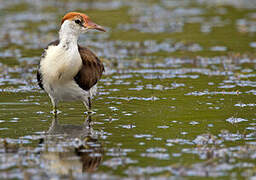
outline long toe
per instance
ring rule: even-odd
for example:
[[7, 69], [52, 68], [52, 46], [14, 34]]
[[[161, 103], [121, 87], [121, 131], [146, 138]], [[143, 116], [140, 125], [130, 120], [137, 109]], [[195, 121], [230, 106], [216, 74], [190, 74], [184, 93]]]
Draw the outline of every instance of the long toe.
[[96, 112], [90, 109], [89, 110], [85, 112], [85, 114], [90, 115], [92, 115], [96, 113]]

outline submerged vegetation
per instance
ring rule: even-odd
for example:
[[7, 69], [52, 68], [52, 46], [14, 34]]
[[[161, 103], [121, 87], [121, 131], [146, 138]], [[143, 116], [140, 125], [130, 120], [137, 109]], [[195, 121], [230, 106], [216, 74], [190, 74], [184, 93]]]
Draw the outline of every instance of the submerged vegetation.
[[[186, 177], [196, 178], [244, 179], [253, 179], [256, 175], [256, 127], [256, 89], [256, 55], [256, 6], [254, 0], [241, 1], [237, 0], [210, 1], [204, 0], [182, 0], [122, 1], [116, 0], [82, 1], [18, 0], [16, 1], [0, 1], [0, 16], [2, 20], [0, 26], [0, 177], [7, 179], [27, 179], [69, 178], [80, 179], [88, 178], [97, 179], [141, 179], [145, 178], [160, 179]], [[65, 13], [72, 10], [84, 12], [90, 16], [92, 20], [106, 27], [107, 33], [90, 32], [80, 38], [79, 42], [89, 47], [99, 55], [105, 64], [106, 70], [99, 87], [100, 92], [93, 104], [95, 114], [88, 116], [83, 113], [85, 109], [81, 103], [62, 103], [59, 110], [61, 111], [56, 120], [50, 112], [52, 106], [47, 96], [36, 84], [35, 72], [43, 48], [51, 41], [57, 39], [60, 20]]]

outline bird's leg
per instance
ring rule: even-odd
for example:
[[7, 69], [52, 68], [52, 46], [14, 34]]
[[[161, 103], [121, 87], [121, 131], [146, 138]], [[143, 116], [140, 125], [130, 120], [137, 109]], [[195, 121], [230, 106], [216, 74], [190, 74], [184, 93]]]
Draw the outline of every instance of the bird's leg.
[[89, 111], [89, 104], [88, 100], [84, 100], [83, 103], [86, 108], [87, 111]]
[[53, 105], [53, 112], [55, 117], [57, 117], [57, 106]]
[[83, 102], [88, 112], [88, 114], [91, 114], [92, 113], [91, 106], [91, 98], [89, 97], [87, 98], [85, 98], [85, 100]]
[[91, 112], [91, 97], [88, 97], [88, 102], [89, 108], [89, 112]]
[[50, 96], [53, 108], [53, 112], [55, 116], [56, 118], [57, 116], [57, 102], [54, 98]]

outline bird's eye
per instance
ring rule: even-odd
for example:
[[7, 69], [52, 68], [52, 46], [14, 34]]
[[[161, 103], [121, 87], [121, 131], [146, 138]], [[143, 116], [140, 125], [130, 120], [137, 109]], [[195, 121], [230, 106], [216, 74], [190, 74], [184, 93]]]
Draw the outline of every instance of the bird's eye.
[[78, 20], [75, 20], [76, 25], [77, 24], [81, 24], [81, 21], [77, 19]]

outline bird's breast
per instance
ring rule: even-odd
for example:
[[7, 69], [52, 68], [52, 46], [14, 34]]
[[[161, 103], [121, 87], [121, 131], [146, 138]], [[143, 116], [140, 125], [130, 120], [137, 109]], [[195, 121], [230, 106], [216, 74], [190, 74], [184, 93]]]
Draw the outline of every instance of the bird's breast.
[[82, 65], [82, 61], [79, 53], [77, 47], [66, 49], [65, 49], [60, 46], [50, 46], [47, 50], [46, 52], [46, 56], [42, 59], [40, 64], [41, 68], [41, 72], [43, 76], [43, 80], [44, 82], [53, 83], [62, 83], [66, 81], [73, 80], [73, 77], [77, 74], [80, 69]]

